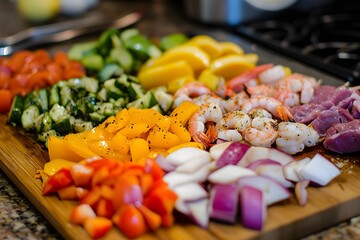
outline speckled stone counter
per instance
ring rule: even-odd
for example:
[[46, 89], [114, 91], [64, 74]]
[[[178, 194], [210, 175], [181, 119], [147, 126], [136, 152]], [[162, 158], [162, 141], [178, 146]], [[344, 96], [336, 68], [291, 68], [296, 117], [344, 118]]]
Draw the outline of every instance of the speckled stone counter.
[[25, 197], [10, 181], [0, 169], [0, 239], [6, 240], [17, 239], [62, 239], [60, 235], [57, 232], [42, 216]]

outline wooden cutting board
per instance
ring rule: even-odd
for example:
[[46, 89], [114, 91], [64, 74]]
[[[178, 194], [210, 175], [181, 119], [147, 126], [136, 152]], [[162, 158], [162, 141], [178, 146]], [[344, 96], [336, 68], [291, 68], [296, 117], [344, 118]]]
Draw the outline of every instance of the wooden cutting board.
[[[268, 216], [265, 227], [262, 231], [254, 231], [243, 228], [239, 219], [235, 225], [230, 225], [212, 221], [207, 229], [199, 228], [183, 217], [176, 216], [176, 225], [167, 229], [163, 228], [152, 233], [143, 236], [139, 239], [176, 239], [180, 240], [189, 239], [296, 239], [318, 231], [360, 214], [360, 167], [356, 162], [360, 160], [359, 156], [345, 156], [330, 154], [321, 147], [317, 147], [295, 157], [313, 156], [316, 152], [320, 152], [329, 158], [343, 163], [342, 174], [325, 187], [321, 188], [308, 187], [309, 201], [304, 207], [298, 205], [294, 198], [268, 208]], [[69, 224], [70, 209], [77, 203], [70, 201], [60, 201], [56, 196], [44, 197], [41, 194], [42, 185], [40, 180], [35, 179], [36, 170], [41, 169], [48, 160], [47, 151], [36, 141], [35, 136], [6, 124], [6, 116], [0, 113], [0, 167], [31, 202], [58, 231], [65, 239], [84, 240], [90, 238], [80, 226]], [[104, 239], [127, 239], [117, 229], [113, 229]]]

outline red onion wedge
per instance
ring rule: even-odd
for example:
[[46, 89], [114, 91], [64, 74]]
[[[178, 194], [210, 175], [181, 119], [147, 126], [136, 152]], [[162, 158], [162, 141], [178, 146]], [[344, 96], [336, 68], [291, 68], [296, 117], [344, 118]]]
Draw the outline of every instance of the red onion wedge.
[[206, 180], [210, 172], [213, 167], [213, 163], [208, 163], [196, 171], [192, 173], [186, 173], [175, 171], [168, 173], [163, 177], [164, 181], [168, 184], [170, 188], [173, 188], [179, 185], [192, 182], [202, 183]]
[[300, 180], [295, 186], [295, 196], [299, 204], [299, 205], [303, 206], [305, 205], [307, 201], [307, 197], [308, 197], [306, 188], [307, 188], [310, 182], [310, 180]]
[[176, 194], [180, 200], [185, 201], [197, 200], [202, 198], [206, 198], [208, 197], [208, 193], [207, 192], [204, 188], [197, 183], [190, 182], [192, 183], [182, 184], [184, 185], [177, 186], [172, 189]]
[[302, 179], [307, 179], [311, 181], [311, 183], [313, 183], [317, 185], [324, 186], [328, 184], [331, 180], [338, 176], [341, 172], [339, 168], [323, 156], [318, 153], [301, 169], [300, 174], [302, 177]]
[[262, 165], [261, 165], [256, 168], [256, 172], [260, 175], [266, 176], [276, 181], [286, 188], [289, 188], [294, 187], [294, 184], [290, 181], [285, 178], [283, 171], [283, 166], [282, 166], [279, 164], [264, 164]]
[[303, 180], [301, 174], [300, 176], [300, 172], [304, 165], [306, 165], [311, 159], [308, 157], [303, 158], [303, 159], [290, 162], [283, 167], [283, 172], [286, 179], [290, 181], [297, 182]]
[[197, 158], [186, 162], [181, 165], [179, 165], [176, 169], [176, 171], [181, 172], [188, 173], [192, 173], [198, 170], [202, 167], [211, 162], [210, 158]]
[[263, 191], [251, 186], [244, 186], [240, 192], [241, 216], [243, 226], [252, 229], [257, 230], [261, 230], [263, 227], [267, 217], [267, 210], [265, 202], [264, 195]]
[[210, 218], [230, 223], [235, 223], [237, 214], [239, 194], [238, 190], [238, 186], [235, 184], [217, 184], [213, 185], [210, 191]]
[[211, 183], [222, 184], [227, 184], [234, 183], [240, 178], [246, 176], [256, 175], [256, 174], [253, 170], [245, 168], [235, 165], [227, 165], [225, 166], [220, 168], [211, 173], [208, 177], [208, 179]]
[[260, 159], [255, 161], [254, 161], [249, 164], [246, 166], [245, 167], [247, 168], [255, 171], [257, 167], [263, 165], [271, 164], [282, 165], [278, 162], [270, 159]]
[[231, 164], [236, 165], [248, 150], [250, 147], [250, 145], [239, 142], [232, 142], [224, 151], [216, 162], [216, 164], [218, 167], [222, 167], [226, 165]]
[[251, 176], [243, 177], [238, 180], [238, 185], [241, 191], [242, 188], [246, 186], [250, 186], [254, 187], [263, 191], [264, 195], [264, 199], [267, 206], [271, 205], [289, 198], [291, 194], [290, 194], [289, 190], [280, 184], [268, 177], [264, 176], [260, 176], [256, 175], [257, 176]]
[[232, 145], [232, 142], [221, 142], [223, 143], [218, 143], [212, 146], [209, 150], [209, 152], [213, 160], [217, 161], [222, 154], [231, 143]]
[[262, 159], [270, 159], [278, 162], [283, 166], [290, 162], [295, 160], [292, 156], [275, 148], [259, 147], [257, 147], [251, 146], [246, 153], [238, 163], [238, 165], [242, 166], [246, 166], [255, 161]]
[[158, 154], [156, 158], [155, 159], [155, 160], [160, 167], [160, 168], [166, 172], [170, 172], [175, 170], [176, 168], [177, 167], [169, 163], [166, 159], [162, 154]]
[[209, 199], [207, 198], [203, 198], [198, 200], [186, 201], [185, 203], [187, 206], [190, 212], [189, 216], [195, 223], [201, 227], [206, 228], [208, 227], [209, 221]]
[[209, 152], [193, 147], [185, 147], [177, 150], [173, 152], [166, 156], [166, 160], [171, 164], [177, 166], [181, 165], [188, 161], [191, 161], [196, 160], [200, 158], [204, 158], [210, 160], [211, 160], [211, 156], [210, 156]]

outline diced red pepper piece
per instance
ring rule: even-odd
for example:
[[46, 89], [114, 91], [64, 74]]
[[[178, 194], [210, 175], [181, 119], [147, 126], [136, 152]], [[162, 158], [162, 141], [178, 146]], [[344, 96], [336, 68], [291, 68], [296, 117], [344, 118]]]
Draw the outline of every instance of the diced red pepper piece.
[[42, 194], [45, 195], [56, 192], [61, 189], [69, 186], [73, 184], [74, 182], [71, 176], [69, 168], [62, 168], [49, 178], [45, 184], [43, 190], [42, 189]]

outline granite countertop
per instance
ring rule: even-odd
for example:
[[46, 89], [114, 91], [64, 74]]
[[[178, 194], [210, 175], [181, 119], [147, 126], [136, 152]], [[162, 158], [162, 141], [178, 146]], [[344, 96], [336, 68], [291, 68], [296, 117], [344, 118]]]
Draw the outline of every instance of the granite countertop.
[[[62, 239], [61, 236], [18, 189], [0, 169], [0, 239]], [[135, 3], [141, 3], [149, 13], [137, 26], [144, 34], [151, 34], [155, 36], [160, 36], [171, 32], [208, 31], [210, 28], [190, 22], [185, 21], [178, 8], [176, 1], [167, 0], [147, 1], [118, 1], [102, 0], [101, 5], [102, 10], [109, 14], [119, 14], [125, 9], [134, 9]], [[306, 240], [321, 239], [360, 239], [360, 216], [359, 216], [320, 232], [305, 238]], [[300, 72], [305, 69], [302, 65], [287, 59], [273, 55], [267, 51], [261, 52], [261, 48], [255, 48], [245, 41], [243, 45], [245, 49], [258, 50], [261, 57], [270, 57], [274, 61], [285, 61], [288, 66], [298, 69]], [[0, 37], [5, 36], [7, 34], [13, 34], [16, 29], [26, 27], [25, 23], [17, 19], [2, 28], [0, 33]], [[5, 8], [9, 6], [8, 0], [0, 0], [0, 22], [6, 18], [12, 18], [14, 15]], [[310, 74], [317, 76], [318, 72], [306, 66], [306, 71]], [[339, 85], [338, 81], [330, 76], [326, 76], [329, 81]], [[65, 46], [58, 45], [51, 50], [61, 49]], [[172, 6], [166, 6], [166, 2], [170, 2]], [[217, 36], [224, 37], [222, 33]], [[97, 14], [96, 12], [90, 14]], [[225, 38], [229, 36], [225, 35]]]

